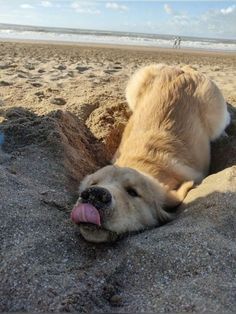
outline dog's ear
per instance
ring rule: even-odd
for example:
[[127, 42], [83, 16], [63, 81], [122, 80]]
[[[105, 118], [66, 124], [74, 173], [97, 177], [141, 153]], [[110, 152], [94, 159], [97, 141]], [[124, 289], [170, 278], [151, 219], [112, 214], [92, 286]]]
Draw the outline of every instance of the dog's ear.
[[163, 204], [160, 203], [160, 200], [155, 200], [154, 202], [154, 206], [156, 211], [158, 223], [160, 225], [164, 224], [172, 220], [173, 220], [175, 215], [170, 212], [169, 212], [163, 208]]

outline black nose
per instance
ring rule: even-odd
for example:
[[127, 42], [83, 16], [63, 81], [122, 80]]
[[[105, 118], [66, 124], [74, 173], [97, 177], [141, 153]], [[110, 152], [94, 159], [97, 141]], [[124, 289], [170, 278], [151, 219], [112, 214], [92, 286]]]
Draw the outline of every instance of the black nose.
[[100, 205], [107, 205], [111, 202], [112, 198], [112, 197], [109, 191], [106, 189], [102, 187], [99, 187], [95, 186], [97, 187], [92, 187], [88, 188], [82, 192], [80, 196], [84, 202], [88, 202], [94, 205], [95, 207]]

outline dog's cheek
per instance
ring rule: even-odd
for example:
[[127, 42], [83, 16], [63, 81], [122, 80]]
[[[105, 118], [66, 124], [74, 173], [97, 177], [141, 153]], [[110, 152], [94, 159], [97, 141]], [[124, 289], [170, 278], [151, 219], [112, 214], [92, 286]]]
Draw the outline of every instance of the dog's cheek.
[[122, 202], [122, 200], [118, 198], [116, 198], [113, 202], [112, 211], [110, 216], [108, 216], [105, 222], [104, 226], [110, 230], [114, 231], [120, 234], [125, 230], [126, 232], [126, 226], [129, 225], [129, 212], [127, 209], [127, 204], [126, 202]]

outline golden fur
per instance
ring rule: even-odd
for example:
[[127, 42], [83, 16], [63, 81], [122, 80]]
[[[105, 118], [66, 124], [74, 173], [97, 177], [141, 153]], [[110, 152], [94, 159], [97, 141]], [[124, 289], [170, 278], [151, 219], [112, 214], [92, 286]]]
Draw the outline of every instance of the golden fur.
[[[120, 234], [126, 232], [141, 230], [171, 218], [167, 208], [175, 207], [181, 203], [189, 190], [193, 187], [194, 183], [199, 183], [207, 175], [210, 161], [210, 143], [222, 134], [230, 120], [225, 101], [218, 87], [208, 78], [189, 67], [181, 68], [159, 64], [145, 67], [140, 69], [131, 77], [126, 90], [126, 96], [128, 104], [133, 113], [126, 127], [119, 147], [113, 159], [113, 166], [108, 166], [89, 176], [81, 183], [80, 192], [92, 185], [105, 187], [112, 194], [112, 202], [109, 208], [109, 214], [103, 214], [102, 228], [85, 227], [81, 225], [81, 233], [87, 240], [97, 242], [108, 241], [111, 234]], [[133, 188], [138, 194], [134, 197], [128, 193]]]

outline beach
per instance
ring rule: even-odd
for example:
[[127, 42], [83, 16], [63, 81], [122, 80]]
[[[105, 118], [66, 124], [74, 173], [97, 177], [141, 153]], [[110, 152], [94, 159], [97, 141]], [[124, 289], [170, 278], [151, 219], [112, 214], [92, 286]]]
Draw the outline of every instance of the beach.
[[[39, 114], [44, 114], [57, 109], [68, 110], [76, 115], [80, 106], [86, 104], [90, 105], [107, 103], [112, 100], [125, 102], [124, 93], [126, 84], [129, 77], [135, 70], [142, 66], [153, 63], [164, 63], [181, 66], [188, 64], [213, 79], [222, 91], [226, 100], [232, 104], [236, 104], [236, 54], [232, 53], [193, 51], [135, 47], [109, 46], [91, 46], [42, 43], [8, 43], [0, 42], [1, 54], [0, 70], [1, 80], [0, 92], [1, 102], [1, 110], [17, 105], [28, 109]], [[56, 96], [65, 100], [60, 103], [52, 102]]]
[[[235, 269], [236, 247], [235, 243], [236, 163], [236, 54], [232, 52], [171, 49], [146, 47], [19, 41], [0, 41], [0, 215], [1, 255], [0, 312], [74, 312], [86, 313], [93, 312], [109, 313], [158, 312], [233, 312], [235, 308]], [[189, 65], [208, 76], [218, 85], [229, 105], [232, 121], [227, 131], [228, 136], [213, 143], [211, 169], [208, 177], [188, 194], [179, 217], [167, 225], [124, 238], [116, 243], [96, 245], [84, 241], [70, 219], [70, 212], [78, 197], [78, 185], [84, 176], [109, 163], [119, 143], [130, 113], [125, 100], [125, 88], [130, 75], [140, 67], [153, 63], [163, 63], [180, 66]]]

